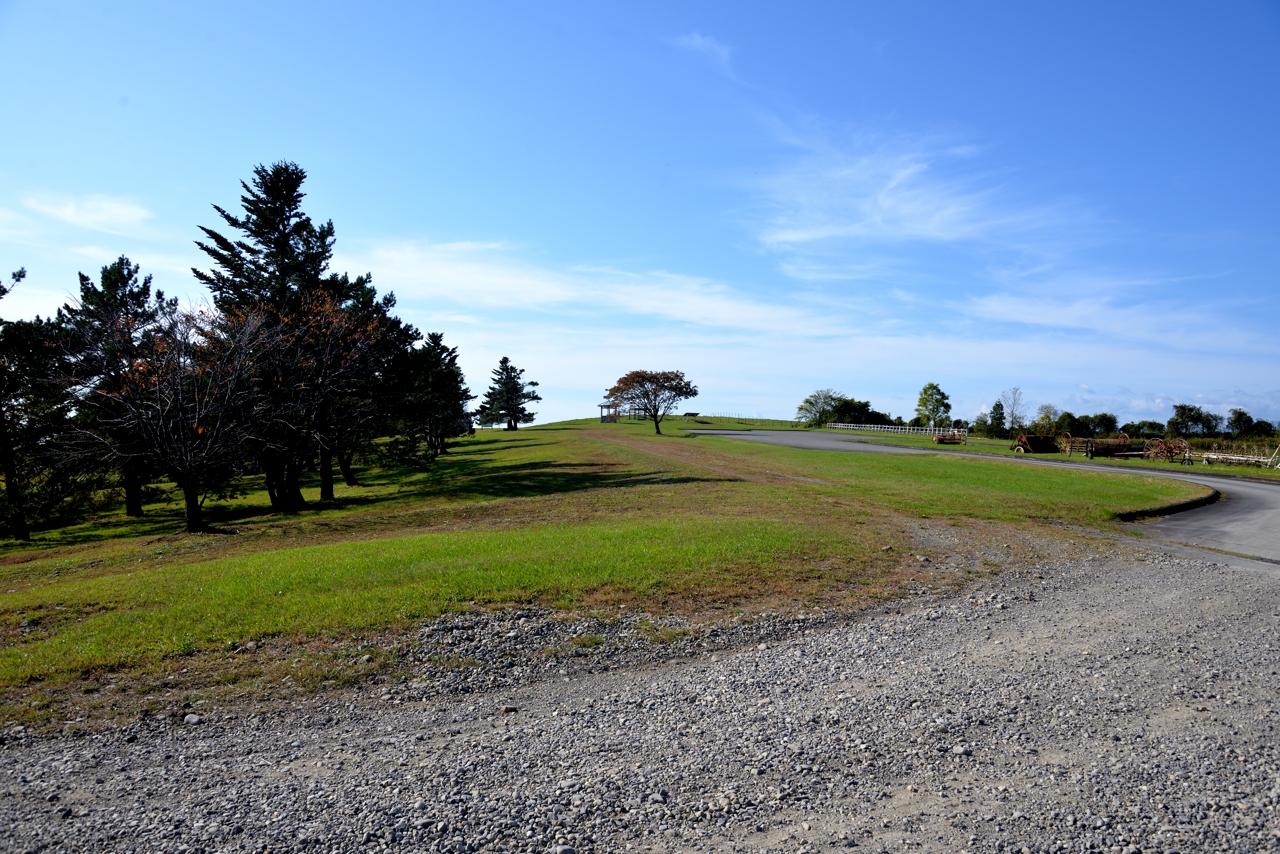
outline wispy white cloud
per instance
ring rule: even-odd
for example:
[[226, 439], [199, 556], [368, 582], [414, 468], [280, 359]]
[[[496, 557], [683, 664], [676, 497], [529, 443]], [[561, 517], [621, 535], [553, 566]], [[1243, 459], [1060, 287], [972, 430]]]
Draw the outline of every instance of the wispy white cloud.
[[783, 260], [778, 267], [788, 277], [798, 280], [812, 282], [835, 281], [889, 281], [902, 276], [905, 265], [900, 261], [889, 259], [857, 260], [826, 259], [798, 256]]
[[703, 55], [709, 60], [718, 72], [737, 82], [738, 78], [732, 67], [732, 49], [711, 36], [694, 32], [668, 39], [668, 44]]
[[1003, 175], [976, 165], [980, 149], [942, 138], [856, 135], [837, 140], [819, 130], [787, 125], [774, 117], [769, 121], [780, 139], [796, 151], [786, 163], [757, 184], [763, 213], [756, 232], [765, 249], [785, 255], [784, 269], [803, 270], [817, 257], [836, 270], [840, 259], [863, 252], [870, 246], [899, 251], [910, 243], [956, 244], [965, 242], [1017, 250], [1019, 254], [1035, 247], [1043, 251], [1062, 241], [1064, 228], [1078, 236], [1091, 216], [1072, 200], [1030, 203], [1020, 200]]
[[[1053, 329], [1089, 334], [1080, 346], [1089, 346], [1100, 340], [1158, 347], [1166, 353], [1229, 352], [1264, 358], [1280, 358], [1280, 346], [1272, 336], [1261, 335], [1232, 324], [1209, 306], [1170, 305], [1160, 301], [1123, 301], [1117, 297], [1118, 289], [1108, 293], [1074, 293], [1064, 288], [1045, 287], [1040, 295], [1017, 292], [991, 293], [948, 304], [956, 311], [975, 318], [1016, 325], [1025, 329]], [[1230, 335], [1224, 335], [1224, 329], [1232, 329]]]
[[457, 302], [473, 308], [533, 309], [571, 302], [578, 293], [577, 285], [565, 274], [512, 258], [511, 247], [501, 243], [479, 242], [428, 243], [420, 242], [382, 242], [368, 245], [362, 252], [338, 252], [333, 261], [333, 268], [355, 272], [374, 271], [375, 282], [383, 289], [393, 289], [401, 299]]
[[22, 242], [30, 239], [30, 230], [27, 217], [20, 213], [6, 208], [0, 208], [0, 240]]
[[372, 244], [365, 252], [338, 255], [334, 260], [334, 268], [358, 271], [372, 270], [380, 287], [394, 290], [402, 303], [456, 305], [465, 315], [474, 316], [476, 309], [533, 311], [564, 316], [614, 314], [710, 329], [813, 336], [848, 334], [850, 327], [825, 313], [792, 303], [760, 301], [724, 283], [663, 271], [628, 271], [615, 268], [579, 266], [561, 269], [533, 264], [516, 256], [509, 245], [498, 243], [399, 243]]
[[68, 224], [87, 229], [118, 235], [135, 235], [152, 215], [148, 209], [133, 200], [103, 195], [63, 196], [47, 194], [28, 196], [23, 202], [29, 209], [43, 215]]

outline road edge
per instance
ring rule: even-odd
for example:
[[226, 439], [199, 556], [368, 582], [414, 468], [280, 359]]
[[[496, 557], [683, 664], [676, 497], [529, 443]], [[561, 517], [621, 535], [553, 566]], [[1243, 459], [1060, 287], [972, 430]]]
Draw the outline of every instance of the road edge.
[[1203, 507], [1215, 503], [1223, 497], [1221, 492], [1216, 489], [1212, 489], [1210, 494], [1199, 498], [1154, 508], [1124, 512], [1115, 514], [1117, 519], [1124, 522], [1131, 522], [1143, 519], [1167, 516]]

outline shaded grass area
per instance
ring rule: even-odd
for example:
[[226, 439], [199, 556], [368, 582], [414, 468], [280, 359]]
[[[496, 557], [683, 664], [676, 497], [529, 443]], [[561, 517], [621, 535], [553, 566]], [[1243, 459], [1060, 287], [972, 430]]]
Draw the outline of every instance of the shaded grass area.
[[257, 658], [231, 654], [270, 639], [311, 649], [287, 674], [298, 685], [337, 684], [375, 672], [384, 658], [350, 668], [334, 650], [374, 634], [407, 633], [416, 622], [447, 610], [529, 603], [588, 609], [638, 607], [655, 612], [721, 613], [729, 609], [862, 602], [900, 594], [910, 584], [949, 584], [960, 578], [909, 559], [914, 520], [935, 516], [962, 533], [967, 525], [1037, 525], [1043, 520], [1106, 527], [1117, 515], [1194, 498], [1205, 490], [1175, 481], [1027, 467], [969, 457], [864, 455], [794, 450], [704, 436], [654, 436], [649, 425], [581, 423], [481, 434], [459, 444], [429, 472], [365, 470], [361, 487], [339, 487], [338, 500], [287, 518], [272, 514], [262, 490], [208, 508], [223, 534], [182, 535], [179, 509], [156, 504], [140, 522], [113, 515], [0, 550], [0, 704], [0, 718], [41, 720], [70, 705], [76, 687], [112, 680], [142, 697], [188, 669], [196, 687], [269, 679], [272, 669]]

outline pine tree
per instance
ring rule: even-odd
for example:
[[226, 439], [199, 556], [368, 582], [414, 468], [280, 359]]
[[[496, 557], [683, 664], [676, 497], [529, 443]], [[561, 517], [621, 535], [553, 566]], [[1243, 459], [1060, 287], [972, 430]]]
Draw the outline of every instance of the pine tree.
[[[47, 518], [64, 497], [76, 490], [78, 479], [56, 469], [56, 451], [67, 431], [71, 405], [65, 382], [66, 368], [55, 323], [38, 317], [33, 320], [0, 321], [0, 473], [5, 479], [4, 510], [10, 534], [18, 540], [30, 540], [32, 519]], [[25, 268], [12, 273], [10, 286], [0, 285], [0, 297], [5, 296], [26, 277]]]
[[420, 347], [417, 338], [393, 357], [381, 379], [380, 400], [385, 419], [385, 431], [392, 437], [383, 454], [394, 464], [426, 468], [436, 456], [446, 451], [447, 440], [472, 432], [472, 420], [466, 406], [474, 397], [466, 386], [464, 376], [458, 362], [457, 348], [444, 345], [442, 333], [429, 333]]
[[990, 410], [988, 434], [992, 438], [1004, 438], [1006, 433], [1006, 419], [1004, 403], [1000, 400], [996, 400], [992, 405]]
[[379, 301], [368, 274], [354, 279], [328, 270], [334, 244], [333, 222], [317, 226], [301, 208], [306, 171], [293, 162], [256, 166], [250, 183], [241, 182], [243, 215], [235, 215], [214, 204], [215, 212], [241, 236], [234, 240], [210, 228], [200, 227], [208, 240], [196, 243], [216, 264], [209, 272], [193, 269], [194, 276], [212, 290], [215, 304], [225, 315], [261, 314], [266, 325], [278, 327], [278, 347], [270, 360], [258, 360], [259, 386], [268, 401], [254, 451], [263, 470], [268, 494], [274, 509], [292, 513], [305, 505], [299, 484], [303, 468], [319, 454], [323, 500], [332, 499], [332, 458], [335, 451], [342, 460], [345, 416], [342, 407], [351, 405], [372, 377], [374, 342], [382, 333], [395, 297], [388, 295]]
[[210, 243], [196, 241], [196, 245], [218, 266], [207, 272], [192, 268], [195, 278], [209, 287], [220, 311], [260, 308], [279, 314], [297, 309], [306, 295], [318, 289], [327, 275], [334, 242], [334, 228], [331, 221], [317, 227], [301, 208], [306, 171], [295, 163], [285, 161], [255, 167], [252, 185], [241, 182], [244, 216], [235, 216], [216, 204], [212, 206], [225, 223], [243, 236], [235, 241], [207, 227], [200, 226]]
[[523, 381], [524, 370], [516, 368], [505, 355], [491, 375], [492, 382], [475, 414], [478, 424], [493, 425], [505, 422], [507, 430], [516, 430], [520, 424], [533, 422], [536, 414], [527, 410], [526, 404], [543, 400], [532, 388], [539, 386], [537, 381]]
[[72, 455], [85, 462], [117, 465], [125, 494], [126, 515], [142, 516], [143, 485], [155, 474], [144, 442], [119, 418], [117, 397], [123, 372], [140, 356], [142, 341], [164, 307], [174, 308], [177, 299], [166, 300], [162, 292], [151, 293], [151, 275], [138, 282], [140, 268], [123, 255], [114, 262], [102, 268], [99, 283], [80, 273], [80, 299], [59, 309], [57, 319], [81, 405], [77, 416], [79, 441], [69, 448]]

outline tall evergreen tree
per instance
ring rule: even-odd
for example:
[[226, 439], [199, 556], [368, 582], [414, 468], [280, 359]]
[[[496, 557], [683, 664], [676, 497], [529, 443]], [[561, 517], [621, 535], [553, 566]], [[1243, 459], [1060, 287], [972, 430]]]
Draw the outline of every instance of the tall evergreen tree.
[[[33, 320], [0, 320], [0, 473], [5, 479], [4, 510], [10, 534], [18, 540], [30, 540], [32, 517], [48, 516], [51, 508], [75, 485], [73, 478], [58, 477], [55, 470], [59, 438], [65, 434], [71, 407], [65, 384], [66, 368], [55, 323], [38, 317]], [[25, 268], [12, 273], [9, 286], [0, 285], [0, 298], [4, 297], [26, 277]]]
[[535, 418], [535, 413], [528, 411], [526, 404], [543, 400], [533, 389], [538, 386], [537, 381], [523, 381], [524, 370], [516, 368], [505, 355], [491, 375], [491, 384], [475, 413], [476, 421], [483, 425], [493, 425], [505, 422], [506, 430], [517, 430], [519, 424], [532, 422]]
[[212, 206], [225, 223], [242, 236], [235, 241], [212, 229], [200, 225], [209, 242], [197, 241], [196, 245], [214, 261], [216, 267], [208, 272], [193, 268], [196, 279], [211, 288], [216, 306], [223, 311], [259, 308], [282, 314], [298, 308], [305, 296], [319, 289], [327, 275], [334, 242], [334, 228], [331, 221], [317, 227], [302, 210], [302, 186], [307, 172], [295, 163], [285, 161], [255, 167], [251, 185], [241, 181], [243, 216], [234, 215], [216, 204]]
[[393, 436], [393, 451], [399, 463], [423, 465], [445, 451], [448, 440], [472, 431], [472, 418], [466, 406], [475, 398], [467, 387], [458, 359], [457, 348], [445, 346], [442, 333], [430, 332], [420, 346], [404, 347], [393, 361], [383, 379], [388, 433]]
[[[356, 455], [371, 448], [378, 437], [391, 435], [396, 432], [396, 411], [401, 404], [404, 378], [402, 367], [404, 354], [410, 351], [422, 337], [418, 330], [390, 313], [389, 309], [394, 306], [394, 295], [360, 306], [356, 311], [377, 331], [371, 343], [367, 365], [367, 380], [347, 394], [338, 396], [333, 402], [331, 410], [341, 415], [328, 423], [334, 457], [346, 486], [360, 486], [354, 467]], [[321, 464], [322, 480], [327, 466], [322, 454]]]
[[[242, 216], [213, 206], [225, 224], [240, 234], [237, 240], [201, 226], [207, 240], [196, 243], [216, 264], [211, 271], [192, 270], [196, 277], [213, 291], [215, 305], [226, 314], [260, 312], [266, 324], [281, 328], [280, 344], [268, 360], [259, 360], [260, 390], [266, 395], [265, 420], [256, 452], [273, 508], [289, 513], [304, 506], [299, 483], [303, 467], [318, 454], [321, 460], [322, 498], [332, 498], [331, 457], [340, 444], [336, 440], [345, 413], [336, 408], [351, 401], [352, 390], [369, 379], [369, 344], [380, 332], [394, 299], [390, 294], [379, 302], [368, 275], [352, 279], [328, 270], [335, 238], [332, 221], [317, 226], [301, 208], [306, 171], [293, 162], [256, 166], [251, 182], [242, 184]], [[318, 334], [323, 341], [325, 358], [317, 360]]]
[[988, 431], [991, 438], [1004, 438], [1006, 433], [1006, 416], [1004, 404], [1001, 400], [996, 400], [992, 405], [990, 410]]
[[111, 463], [118, 467], [125, 495], [126, 515], [141, 517], [144, 485], [154, 474], [145, 444], [115, 409], [119, 405], [117, 397], [125, 371], [140, 357], [144, 337], [149, 333], [163, 308], [174, 309], [177, 299], [166, 300], [159, 290], [152, 297], [150, 274], [139, 283], [140, 268], [123, 255], [114, 262], [102, 268], [98, 284], [81, 272], [79, 300], [59, 308], [57, 319], [80, 404], [77, 419], [79, 441], [71, 446], [72, 453], [82, 461]]

